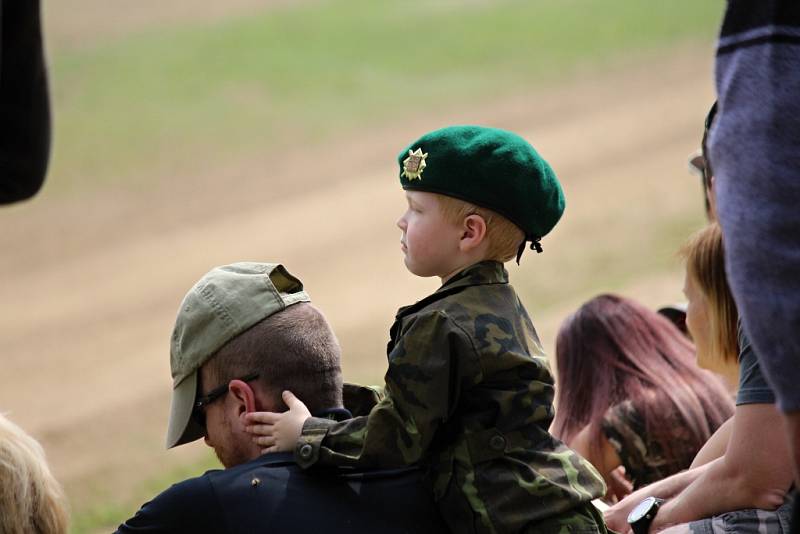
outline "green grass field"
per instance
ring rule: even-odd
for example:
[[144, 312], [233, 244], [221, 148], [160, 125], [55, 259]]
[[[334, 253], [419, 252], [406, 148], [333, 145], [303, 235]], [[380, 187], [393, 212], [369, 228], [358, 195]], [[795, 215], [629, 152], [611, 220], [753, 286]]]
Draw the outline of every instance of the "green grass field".
[[[59, 199], [105, 189], [139, 190], [202, 167], [241, 159], [259, 153], [279, 154], [282, 149], [300, 144], [317, 145], [362, 129], [420, 116], [436, 108], [479, 105], [533, 87], [572, 82], [579, 75], [601, 72], [604, 68], [637, 61], [686, 42], [708, 43], [709, 55], [723, 7], [723, 1], [557, 0], [499, 1], [412, 0], [408, 1], [341, 0], [315, 2], [233, 18], [149, 29], [76, 47], [50, 50], [51, 80], [55, 113], [55, 143], [48, 193]], [[107, 531], [131, 514], [140, 504], [173, 482], [217, 465], [211, 454], [203, 461], [152, 479], [131, 481], [134, 496], [122, 502], [113, 496], [99, 497], [94, 502], [73, 502], [73, 532]], [[672, 254], [674, 235], [686, 235], [697, 221], [685, 219], [645, 237], [654, 240], [656, 255], [645, 255], [609, 273], [602, 286], [611, 289], [628, 273], [646, 271]], [[566, 275], [576, 286], [535, 288], [542, 307], [555, 306], [564, 294], [578, 294], [597, 280], [587, 273]], [[599, 271], [619, 257], [620, 242], [592, 256], [591, 267]], [[534, 290], [520, 280], [520, 292]]]
[[386, 2], [345, 0], [321, 2], [235, 19], [144, 32], [85, 48], [52, 52], [53, 89], [57, 118], [53, 172], [61, 178], [51, 186], [56, 191], [79, 191], [100, 186], [136, 183], [140, 187], [169, 174], [174, 167], [188, 168], [198, 151], [213, 153], [217, 159], [233, 158], [269, 147], [277, 149], [300, 138], [309, 143], [321, 142], [359, 128], [366, 122], [398, 120], [447, 103], [450, 107], [487, 97], [500, 97], [532, 84], [552, 83], [587, 65], [597, 68], [687, 39], [711, 39], [721, 12], [721, 1], [642, 2], [634, 0], [554, 0], [487, 2], [426, 1]]

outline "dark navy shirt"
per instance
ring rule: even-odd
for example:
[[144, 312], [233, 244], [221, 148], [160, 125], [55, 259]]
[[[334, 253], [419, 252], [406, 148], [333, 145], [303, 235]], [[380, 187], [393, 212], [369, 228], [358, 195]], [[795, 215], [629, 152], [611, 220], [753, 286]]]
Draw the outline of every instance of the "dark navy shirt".
[[446, 532], [421, 471], [415, 468], [373, 471], [354, 471], [341, 468], [303, 470], [294, 462], [292, 453], [265, 454], [256, 459], [229, 469], [208, 471], [203, 475], [174, 485], [143, 506], [136, 515], [120, 526], [117, 532], [121, 534], [175, 532], [210, 533], [299, 533], [304, 532], [324, 534], [353, 532], [410, 533]]
[[775, 396], [771, 388], [762, 373], [758, 359], [748, 338], [740, 324], [739, 327], [739, 363], [740, 367], [739, 374], [739, 387], [736, 399], [736, 405], [755, 404], [775, 404]]

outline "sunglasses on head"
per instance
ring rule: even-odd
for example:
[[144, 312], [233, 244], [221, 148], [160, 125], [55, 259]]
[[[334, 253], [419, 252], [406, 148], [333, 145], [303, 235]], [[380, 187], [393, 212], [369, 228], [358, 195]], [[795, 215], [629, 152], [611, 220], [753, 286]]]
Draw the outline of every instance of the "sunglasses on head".
[[[226, 383], [213, 389], [204, 395], [197, 397], [192, 410], [192, 417], [200, 426], [205, 427], [205, 408], [216, 400], [224, 396], [229, 390], [229, 385]], [[232, 380], [240, 380], [244, 382], [249, 382], [258, 378], [260, 373], [255, 372]]]

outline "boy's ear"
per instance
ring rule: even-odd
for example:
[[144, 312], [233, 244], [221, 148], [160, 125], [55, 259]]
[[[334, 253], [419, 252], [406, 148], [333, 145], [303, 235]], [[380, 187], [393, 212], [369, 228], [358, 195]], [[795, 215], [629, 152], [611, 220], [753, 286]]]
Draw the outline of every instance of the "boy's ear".
[[469, 251], [480, 245], [484, 240], [486, 236], [486, 222], [482, 216], [475, 214], [466, 216], [463, 222], [462, 234], [460, 242], [460, 247], [464, 252]]

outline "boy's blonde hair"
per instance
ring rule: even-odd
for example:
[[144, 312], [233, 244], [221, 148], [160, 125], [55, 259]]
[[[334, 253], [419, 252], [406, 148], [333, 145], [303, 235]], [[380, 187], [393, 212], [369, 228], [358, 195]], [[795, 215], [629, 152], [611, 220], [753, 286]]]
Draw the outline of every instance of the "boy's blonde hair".
[[483, 218], [486, 224], [486, 237], [488, 241], [487, 260], [496, 260], [504, 263], [516, 257], [520, 245], [524, 239], [524, 233], [519, 227], [503, 216], [493, 211], [450, 196], [442, 195], [437, 195], [441, 211], [446, 220], [459, 225], [465, 217], [474, 214]]
[[714, 357], [719, 357], [726, 363], [736, 363], [738, 359], [738, 311], [727, 281], [724, 263], [724, 252], [721, 227], [715, 222], [693, 235], [680, 252], [686, 260], [687, 275], [691, 277], [708, 301], [708, 316], [710, 331], [710, 349]]
[[7, 534], [62, 534], [68, 531], [68, 517], [65, 498], [61, 487], [48, 468], [43, 450], [39, 443], [0, 413], [0, 533]]

